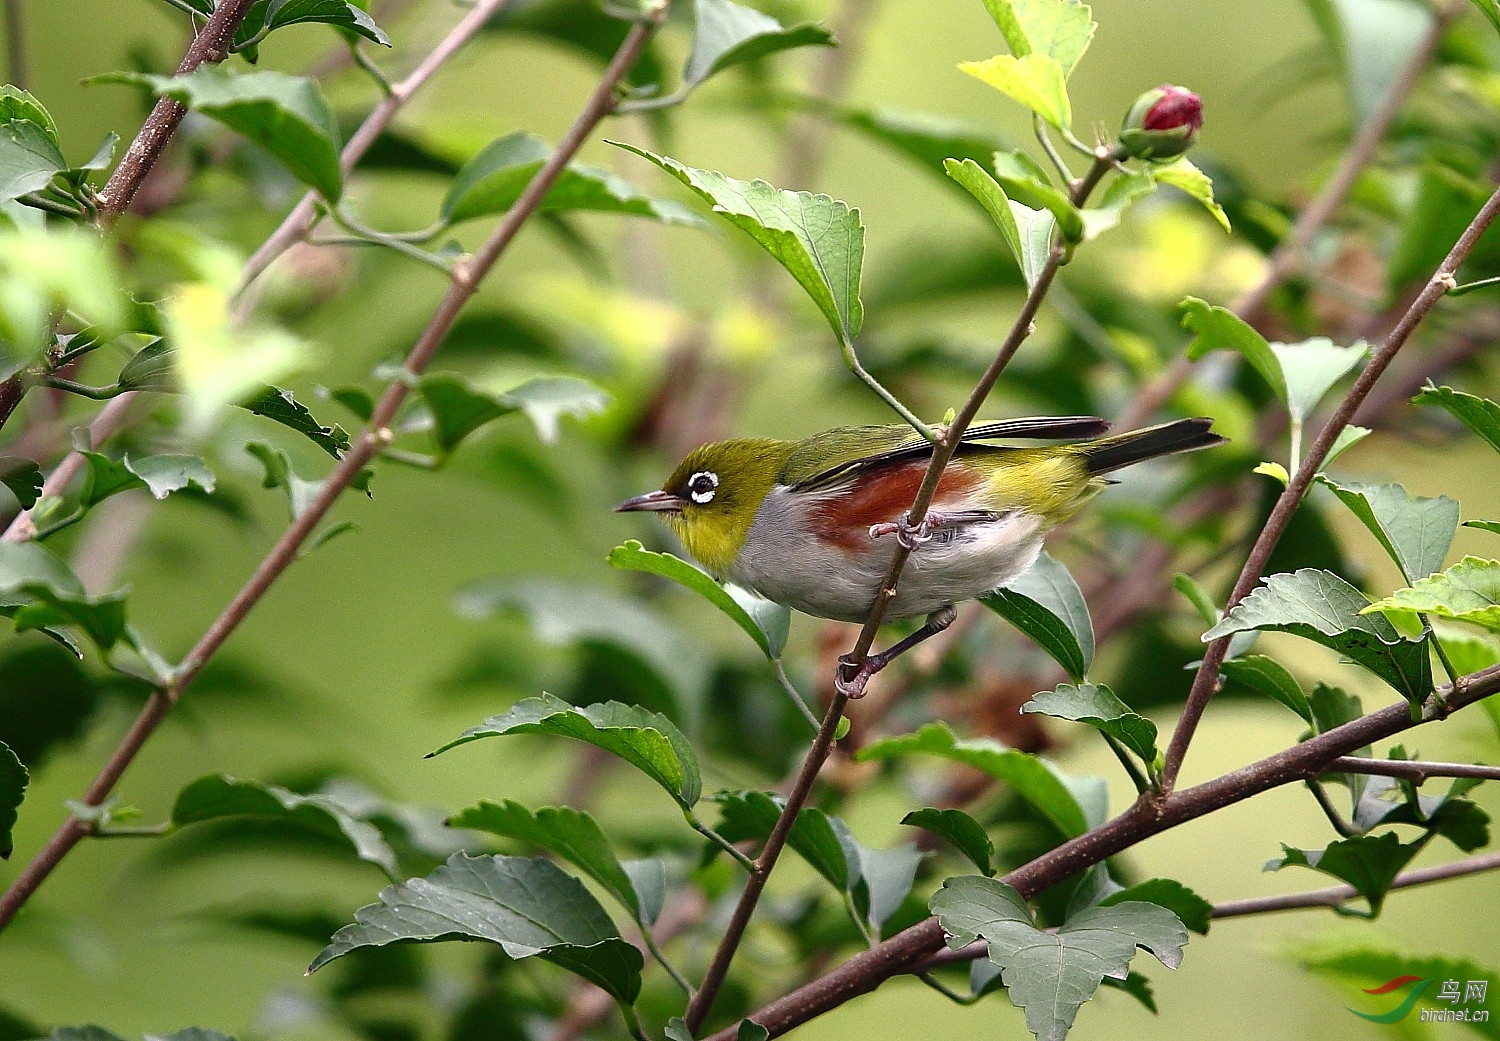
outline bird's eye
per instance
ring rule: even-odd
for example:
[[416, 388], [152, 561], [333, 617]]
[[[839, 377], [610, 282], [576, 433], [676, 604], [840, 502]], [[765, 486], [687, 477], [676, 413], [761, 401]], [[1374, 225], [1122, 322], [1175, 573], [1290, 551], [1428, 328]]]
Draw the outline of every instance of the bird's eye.
[[707, 471], [700, 471], [692, 475], [687, 486], [692, 502], [702, 505], [711, 501], [719, 484], [719, 478], [715, 473]]

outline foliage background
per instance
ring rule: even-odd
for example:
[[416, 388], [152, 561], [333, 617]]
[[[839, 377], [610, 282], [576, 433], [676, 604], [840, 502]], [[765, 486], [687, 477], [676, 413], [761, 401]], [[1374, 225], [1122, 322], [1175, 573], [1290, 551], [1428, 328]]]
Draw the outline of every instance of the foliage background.
[[[555, 743], [498, 747], [423, 762], [422, 756], [474, 721], [566, 672], [566, 652], [540, 644], [521, 620], [475, 622], [454, 616], [454, 589], [482, 575], [546, 575], [622, 590], [602, 558], [620, 540], [649, 534], [639, 521], [606, 512], [621, 496], [653, 486], [669, 460], [643, 457], [622, 473], [607, 450], [641, 404], [684, 317], [719, 322], [726, 363], [748, 381], [731, 428], [747, 434], [798, 436], [841, 421], [885, 421], [879, 404], [853, 386], [815, 325], [762, 325], [744, 309], [755, 267], [726, 235], [586, 219], [612, 265], [610, 286], [641, 282], [618, 258], [645, 255], [628, 237], [661, 238], [668, 298], [649, 306], [601, 291], [546, 233], [532, 227], [481, 293], [484, 301], [556, 316], [570, 358], [592, 358], [616, 405], [588, 425], [565, 424], [561, 444], [537, 451], [531, 430], [502, 424], [438, 475], [383, 466], [372, 502], [350, 495], [336, 510], [362, 528], [297, 564], [234, 638], [224, 657], [250, 684], [202, 682], [125, 780], [126, 801], [158, 819], [181, 784], [213, 769], [268, 780], [326, 767], [356, 773], [393, 798], [451, 809], [501, 794], [535, 806], [560, 800], [578, 751]], [[70, 858], [0, 948], [0, 1002], [43, 1024], [97, 1022], [127, 1036], [196, 1024], [262, 1037], [319, 987], [300, 975], [313, 950], [206, 925], [197, 912], [262, 893], [350, 910], [369, 901], [381, 879], [369, 866], [272, 853], [174, 861], [173, 846], [133, 848], [88, 842]], [[1113, 125], [1132, 97], [1164, 79], [1188, 84], [1204, 96], [1208, 121], [1201, 149], [1265, 192], [1293, 195], [1334, 152], [1347, 113], [1330, 77], [1295, 86], [1319, 38], [1297, 0], [1205, 4], [1184, 0], [1110, 0], [1094, 8], [1104, 27], [1071, 86], [1077, 112]], [[1223, 922], [1192, 944], [1180, 972], [1155, 971], [1159, 1020], [1115, 992], [1081, 1014], [1073, 1037], [1386, 1037], [1391, 1030], [1350, 1017], [1351, 992], [1331, 990], [1276, 953], [1279, 947], [1346, 927], [1324, 911]], [[237, 481], [263, 523], [249, 530], [182, 504], [111, 500], [115, 526], [147, 525], [127, 571], [135, 620], [169, 652], [181, 652], [243, 580], [282, 521], [280, 502], [258, 492], [248, 463]], [[135, 53], [173, 61], [182, 44], [180, 19], [149, 0], [48, 0], [28, 5], [34, 90], [58, 119], [69, 155], [87, 154], [106, 130], [131, 133], [142, 113], [131, 90], [78, 84], [81, 77], [130, 66]], [[1028, 138], [1018, 110], [953, 67], [996, 50], [994, 27], [974, 0], [876, 2], [848, 98], [965, 117]], [[463, 152], [518, 127], [555, 140], [595, 78], [594, 67], [554, 45], [493, 34], [475, 42], [405, 114], [401, 123]], [[1256, 871], [1280, 841], [1320, 846], [1328, 830], [1300, 788], [1283, 788], [1149, 841], [1129, 856], [1143, 876], [1173, 873], [1212, 900], [1304, 888], [1314, 876]], [[861, 207], [868, 230], [868, 283], [902, 279], [911, 239], [987, 233], [980, 216], [934, 179], [849, 132], [835, 132], [826, 169], [814, 187]], [[371, 251], [329, 258], [352, 278], [299, 328], [323, 347], [323, 365], [298, 391], [362, 379], [372, 364], [404, 346], [442, 288], [436, 275], [393, 255]], [[1138, 216], [1101, 262], [1153, 300], [1194, 292], [1221, 301], [1256, 277], [1254, 262], [1186, 208]], [[905, 977], [801, 1030], [799, 1037], [992, 1037], [1022, 1031], [1020, 1016], [1003, 998], [963, 1011]], [[1362, 934], [1412, 951], [1494, 960], [1497, 877], [1483, 875], [1392, 898], [1381, 920]], [[763, 115], [745, 113], [735, 81], [708, 87], [682, 112], [670, 152], [694, 165], [775, 180], [781, 164]], [[1417, 494], [1460, 488], [1466, 516], [1500, 516], [1500, 483], [1472, 478], [1494, 468], [1481, 447], [1420, 449], [1378, 435], [1345, 458], [1345, 471], [1403, 481]], [[129, 717], [109, 710], [35, 776], [15, 839], [19, 852], [43, 842]], [[1186, 769], [1187, 784], [1283, 747], [1297, 735], [1292, 717], [1242, 702], [1221, 702], [1210, 711]], [[384, 228], [426, 224], [443, 192], [441, 180], [377, 175], [355, 188], [367, 221]], [[987, 292], [902, 317], [911, 326], [995, 337], [1017, 301]], [[1421, 734], [1424, 757], [1462, 760], [1494, 755], [1495, 733], [1474, 712]], [[671, 806], [619, 771], [600, 794], [599, 817], [645, 828]], [[270, 214], [226, 202], [205, 196], [194, 219], [247, 251], [272, 227]], [[301, 72], [329, 45], [320, 26], [283, 30], [263, 51], [265, 66]], [[457, 14], [435, 0], [386, 25], [401, 56], [436, 38]], [[675, 625], [716, 653], [744, 652], [723, 620], [683, 600], [668, 600]], [[898, 798], [878, 790], [851, 814], [860, 837], [877, 845], [897, 840]], [[515, 454], [542, 462], [566, 505], [518, 489], [503, 464]], [[479, 648], [508, 663], [510, 672], [458, 690], [452, 678]], [[1395, 582], [1377, 546], [1339, 515], [1356, 564]], [[1342, 671], [1320, 652], [1288, 639], [1273, 645], [1306, 676]], [[334, 105], [350, 112], [370, 101], [369, 82], [348, 72], [328, 86]], [[1117, 774], [1102, 748], [1058, 750], [1069, 771]], [[1491, 536], [1462, 529], [1450, 557], [1492, 551]], [[594, 141], [583, 158], [620, 166], [620, 153]], [[988, 413], [1025, 410], [1001, 388]], [[475, 952], [443, 949], [436, 961], [458, 968]], [[634, 179], [666, 195], [661, 179], [635, 168]], [[524, 372], [530, 363], [500, 348], [500, 363]], [[1363, 687], [1368, 707], [1390, 695], [1372, 682]], [[1267, 90], [1281, 81], [1297, 88], [1272, 104]], [[816, 56], [797, 51], [781, 61], [801, 69]], [[799, 620], [793, 638], [807, 644], [815, 626]], [[1494, 813], [1500, 802], [1482, 787], [1475, 797]], [[323, 1028], [293, 1027], [291, 1036], [327, 1036]], [[1119, 810], [1128, 792], [1112, 781]]]

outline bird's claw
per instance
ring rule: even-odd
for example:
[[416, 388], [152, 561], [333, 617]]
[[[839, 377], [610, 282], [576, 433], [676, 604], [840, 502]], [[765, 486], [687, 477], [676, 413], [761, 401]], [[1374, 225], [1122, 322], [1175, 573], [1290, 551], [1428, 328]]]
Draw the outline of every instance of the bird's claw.
[[878, 523], [870, 526], [869, 534], [872, 539], [877, 539], [887, 535], [895, 535], [898, 544], [910, 551], [914, 551], [922, 544], [931, 540], [934, 529], [939, 526], [929, 514], [918, 524], [912, 525], [904, 514], [898, 521]]
[[873, 661], [869, 658], [857, 660], [848, 655], [844, 655], [839, 658], [835, 676], [835, 687], [840, 694], [850, 700], [857, 700], [865, 696], [865, 687], [869, 679], [877, 669], [872, 667]]

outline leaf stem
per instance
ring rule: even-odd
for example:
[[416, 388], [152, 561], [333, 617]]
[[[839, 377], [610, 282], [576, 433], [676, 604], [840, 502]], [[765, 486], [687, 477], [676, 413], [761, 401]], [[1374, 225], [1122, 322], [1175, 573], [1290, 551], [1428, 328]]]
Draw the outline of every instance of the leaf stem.
[[935, 444], [940, 440], [935, 430], [926, 424], [864, 368], [858, 357], [852, 340], [846, 336], [841, 336], [840, 347], [843, 359], [847, 367], [908, 424], [928, 441]]
[[1062, 155], [1051, 140], [1046, 130], [1046, 126], [1040, 116], [1033, 114], [1033, 126], [1034, 132], [1044, 152], [1062, 178], [1065, 185], [1071, 188], [1076, 182], [1076, 177]]
[[115, 384], [104, 386], [91, 386], [64, 378], [49, 375], [42, 378], [41, 383], [47, 387], [94, 400], [109, 400], [127, 392], [128, 388]]
[[1102, 737], [1125, 771], [1139, 794], [1144, 794], [1152, 787], [1151, 782], [1145, 774], [1141, 771], [1134, 758], [1127, 748], [1117, 739], [1113, 735], [1100, 731]]
[[1416, 760], [1385, 760], [1361, 757], [1345, 756], [1338, 759], [1328, 766], [1331, 771], [1387, 776], [1409, 780], [1419, 785], [1433, 777], [1471, 778], [1483, 780], [1500, 780], [1500, 766]]
[[692, 991], [692, 986], [686, 978], [665, 956], [654, 937], [650, 926], [642, 924], [641, 929], [642, 938], [647, 950], [668, 975], [691, 997]]
[[1310, 778], [1305, 781], [1306, 786], [1311, 793], [1330, 824], [1341, 837], [1348, 838], [1361, 834], [1359, 829], [1345, 819], [1334, 805], [1319, 779]]
[[805, 700], [786, 674], [782, 658], [772, 659], [775, 674], [783, 689], [804, 719], [806, 719], [816, 733], [821, 724], [810, 708]]
[[754, 872], [754, 862], [732, 843], [706, 824], [690, 810], [685, 810], [684, 815], [687, 821], [692, 828], [728, 854], [749, 872]]

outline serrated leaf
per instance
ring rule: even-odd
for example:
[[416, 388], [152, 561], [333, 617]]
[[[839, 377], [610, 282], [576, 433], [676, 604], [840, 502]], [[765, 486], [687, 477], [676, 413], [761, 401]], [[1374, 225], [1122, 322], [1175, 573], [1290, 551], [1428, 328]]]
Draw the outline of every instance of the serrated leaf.
[[1169, 185], [1182, 191], [1204, 206], [1226, 233], [1232, 230], [1228, 216], [1215, 199], [1211, 179], [1185, 157], [1180, 157], [1170, 163], [1152, 166], [1150, 174], [1156, 183]]
[[1500, 453], [1500, 406], [1488, 399], [1458, 391], [1446, 386], [1438, 387], [1428, 386], [1411, 399], [1413, 403], [1424, 406], [1438, 406], [1450, 413], [1495, 450]]
[[769, 1032], [767, 1028], [748, 1019], [740, 1021], [736, 1031], [736, 1041], [769, 1041]]
[[128, 637], [129, 628], [126, 621], [126, 590], [91, 597], [77, 578], [60, 559], [35, 542], [16, 543], [0, 542], [0, 615], [13, 619], [17, 633], [32, 629], [49, 632], [63, 626], [78, 626], [104, 652]]
[[995, 870], [993, 865], [994, 851], [993, 843], [983, 827], [970, 815], [959, 809], [924, 808], [907, 813], [901, 820], [902, 824], [923, 829], [946, 840], [961, 852], [984, 876], [993, 877]]
[[[464, 165], [453, 179], [440, 211], [445, 222], [457, 223], [510, 210], [554, 150], [548, 144], [519, 130], [497, 139]], [[675, 224], [704, 227], [704, 221], [674, 201], [655, 199], [605, 168], [571, 163], [560, 175], [543, 200], [538, 210], [549, 214], [573, 211], [603, 212], [645, 217]]]
[[1056, 59], [1047, 54], [1032, 53], [1019, 57], [1005, 53], [982, 61], [961, 62], [957, 68], [1015, 100], [1058, 129], [1067, 131], [1071, 126], [1071, 106], [1067, 91], [1065, 71]]
[[527, 416], [544, 442], [554, 442], [558, 437], [561, 419], [566, 415], [581, 420], [603, 411], [609, 400], [608, 396], [588, 382], [570, 377], [539, 377], [502, 392], [490, 392], [478, 388], [458, 373], [440, 372], [424, 376], [417, 382], [417, 392], [433, 418], [433, 434], [439, 448], [446, 455], [473, 432], [495, 419], [520, 412]]
[[66, 162], [58, 149], [55, 139], [42, 127], [27, 119], [13, 119], [0, 122], [0, 201], [8, 201], [46, 188], [57, 174], [66, 169]]
[[220, 65], [205, 64], [185, 75], [173, 77], [134, 73], [113, 73], [106, 80], [144, 85], [218, 121], [270, 152], [296, 177], [331, 202], [337, 202], [342, 192], [342, 174], [339, 161], [340, 135], [329, 107], [316, 80], [268, 70], [233, 75]]
[[1084, 237], [1084, 221], [1078, 209], [1066, 194], [1048, 182], [1044, 173], [1032, 163], [1019, 162], [1015, 153], [997, 153], [993, 160], [995, 177], [1009, 199], [1033, 209], [1050, 211], [1064, 240], [1076, 243]]
[[171, 816], [172, 823], [178, 827], [232, 817], [243, 817], [284, 822], [341, 840], [362, 860], [380, 867], [389, 877], [397, 877], [398, 869], [394, 852], [374, 825], [356, 818], [335, 800], [325, 795], [303, 795], [281, 787], [219, 774], [212, 774], [199, 779], [181, 790], [175, 800]]
[[1500, 632], [1500, 562], [1467, 555], [1463, 560], [1443, 572], [1421, 579], [1408, 588], [1398, 591], [1363, 609], [1366, 615], [1376, 612], [1414, 611], [1478, 625], [1491, 631]]
[[27, 120], [38, 126], [53, 140], [57, 140], [58, 130], [55, 121], [48, 111], [35, 96], [16, 86], [7, 83], [0, 86], [0, 124], [11, 122], [17, 120]]
[[[1454, 779], [1444, 794], [1425, 794], [1427, 786], [1420, 787], [1411, 781], [1377, 775], [1365, 776], [1354, 807], [1353, 824], [1363, 832], [1382, 824], [1407, 824], [1417, 826], [1448, 839], [1462, 851], [1471, 852], [1489, 844], [1489, 815], [1475, 803], [1463, 797], [1482, 781], [1469, 778]], [[1400, 761], [1412, 759], [1399, 744], [1388, 753], [1389, 760]]]
[[[262, 486], [268, 489], [283, 489], [287, 495], [290, 515], [294, 521], [306, 511], [319, 494], [326, 480], [308, 480], [297, 474], [287, 453], [259, 440], [245, 443], [245, 450], [254, 456], [261, 464], [264, 470]], [[350, 487], [369, 494], [369, 484], [373, 474], [373, 470], [365, 469], [350, 483]]]
[[[276, 386], [265, 386], [262, 390], [240, 403], [239, 407], [300, 433], [334, 458], [339, 460], [351, 445], [346, 431], [339, 425], [324, 426], [318, 423], [309, 410], [294, 398], [290, 391]], [[122, 370], [121, 379], [123, 383], [125, 374]]]
[[1017, 263], [1021, 267], [1029, 288], [1034, 284], [1033, 273], [1027, 270], [1023, 243], [1018, 224], [1009, 199], [1000, 185], [990, 173], [972, 159], [957, 160], [945, 159], [943, 165], [949, 177], [963, 187], [985, 208], [1000, 231]]
[[[829, 815], [816, 807], [805, 807], [797, 814], [786, 844], [839, 892], [851, 892], [861, 879], [861, 863], [856, 851], [845, 844], [853, 839], [846, 829], [838, 830]], [[721, 818], [716, 830], [731, 843], [753, 838], [764, 841], [768, 838], [785, 804], [783, 797], [760, 791], [721, 792], [711, 798], [719, 807]]]
[[236, 43], [241, 43], [256, 35], [299, 23], [325, 23], [383, 46], [390, 46], [389, 39], [368, 14], [358, 6], [345, 0], [255, 0], [236, 34]]
[[1038, 929], [1020, 896], [1001, 881], [973, 876], [949, 878], [931, 900], [931, 908], [950, 937], [948, 946], [956, 948], [981, 938], [986, 942], [988, 958], [1001, 970], [1002, 979], [1013, 1003], [1025, 1010], [1028, 1027], [1040, 1041], [1063, 1041], [1081, 1005], [1093, 995], [1105, 976], [1125, 980], [1137, 947], [1148, 950], [1170, 969], [1179, 966], [1188, 932], [1172, 912], [1157, 904], [1139, 901], [1092, 907], [1071, 916], [1054, 933]]
[[914, 733], [879, 739], [865, 746], [854, 757], [860, 761], [880, 760], [915, 754], [932, 755], [973, 766], [1011, 786], [1017, 794], [1036, 807], [1067, 836], [1074, 837], [1101, 823], [1106, 807], [1103, 781], [1093, 777], [1069, 778], [1046, 760], [1008, 747], [990, 738], [958, 739], [944, 722], [933, 722], [925, 725]]
[[1363, 613], [1372, 606], [1365, 595], [1333, 573], [1305, 568], [1293, 574], [1279, 574], [1271, 576], [1202, 637], [1205, 642], [1248, 630], [1288, 632], [1330, 647], [1382, 678], [1416, 706], [1432, 691], [1431, 667], [1425, 641], [1406, 641], [1382, 615]]
[[383, 889], [379, 902], [356, 911], [355, 924], [344, 926], [311, 964], [309, 973], [356, 949], [395, 943], [478, 940], [497, 944], [509, 958], [518, 960], [538, 956], [584, 977], [624, 1004], [632, 1003], [639, 994], [643, 957], [635, 947], [622, 939], [603, 908], [581, 883], [546, 860], [498, 856], [471, 857], [459, 851], [428, 876]]
[[478, 830], [530, 843], [565, 859], [597, 881], [630, 912], [637, 921], [647, 922], [636, 889], [597, 822], [588, 813], [568, 807], [544, 807], [533, 812], [511, 799], [500, 803], [485, 800], [454, 815], [447, 823], [450, 828]]
[[809, 46], [835, 46], [836, 42], [830, 32], [820, 25], [806, 24], [788, 28], [771, 16], [727, 0], [694, 0], [695, 30], [692, 49], [683, 72], [684, 86], [689, 90], [716, 74], [735, 65], [759, 59], [784, 50]]
[[828, 196], [782, 190], [762, 180], [744, 182], [714, 171], [690, 168], [670, 158], [616, 142], [621, 147], [656, 164], [714, 206], [714, 211], [744, 231], [784, 267], [812, 298], [843, 344], [853, 341], [862, 327], [863, 309], [858, 296], [864, 248], [864, 229], [857, 210]]
[[216, 482], [214, 474], [199, 457], [182, 455], [161, 455], [132, 458], [128, 454], [118, 461], [98, 452], [82, 450], [80, 454], [85, 458], [84, 480], [80, 493], [80, 504], [85, 508], [91, 508], [110, 496], [127, 490], [146, 489], [157, 500], [165, 499], [168, 495], [191, 487], [206, 494], [214, 491]]
[[1082, 682], [1094, 658], [1094, 637], [1088, 607], [1076, 583], [1064, 565], [1043, 551], [1031, 568], [1003, 587], [980, 597], [982, 603], [1009, 621], [1038, 644], [1076, 681]]
[[1062, 684], [1052, 691], [1039, 692], [1020, 708], [1021, 713], [1035, 713], [1084, 723], [1112, 736], [1137, 756], [1150, 768], [1159, 755], [1156, 746], [1157, 728], [1152, 721], [1134, 712], [1105, 685], [1086, 683], [1078, 686]]
[[[610, 565], [624, 569], [644, 572], [667, 578], [697, 593], [720, 610], [753, 639], [769, 659], [778, 660], [784, 648], [789, 629], [789, 611], [784, 607], [741, 593], [743, 600], [695, 566], [671, 554], [645, 550], [640, 542], [631, 540], [609, 552]], [[747, 601], [754, 610], [754, 614], [746, 605]]]
[[0, 859], [8, 859], [13, 851], [12, 830], [18, 818], [18, 810], [24, 799], [29, 782], [29, 773], [15, 753], [5, 741], [0, 741]]
[[1285, 705], [1310, 724], [1314, 721], [1308, 698], [1290, 672], [1278, 662], [1264, 655], [1247, 654], [1224, 662], [1221, 669], [1226, 678], [1240, 683]]
[[1089, 45], [1096, 27], [1092, 19], [1090, 8], [1080, 0], [985, 0], [985, 5], [1005, 38], [1013, 54], [1019, 57], [1032, 53], [1046, 54], [1057, 60], [1065, 75], [1070, 75]]
[[4, 484], [16, 498], [23, 509], [30, 509], [41, 495], [44, 482], [44, 477], [37, 463], [30, 459], [11, 456], [0, 456], [0, 484]]
[[1289, 866], [1308, 867], [1347, 883], [1369, 902], [1369, 914], [1352, 911], [1347, 912], [1362, 917], [1378, 917], [1392, 881], [1428, 841], [1426, 836], [1408, 844], [1401, 843], [1394, 832], [1386, 832], [1379, 835], [1362, 835], [1335, 841], [1322, 850], [1302, 850], [1283, 844], [1284, 857], [1267, 862], [1264, 870], [1273, 871]]
[[1213, 905], [1191, 889], [1176, 880], [1164, 878], [1152, 878], [1106, 896], [1099, 901], [1099, 906], [1109, 906], [1130, 901], [1140, 901], [1157, 904], [1169, 910], [1191, 931], [1206, 935], [1211, 925]]
[[538, 697], [524, 699], [502, 714], [489, 719], [436, 750], [430, 756], [482, 738], [523, 733], [538, 733], [567, 737], [595, 745], [625, 760], [658, 783], [685, 809], [691, 809], [701, 795], [701, 778], [697, 756], [676, 726], [664, 716], [636, 707], [613, 702], [577, 707], [546, 693]]
[[1374, 535], [1401, 570], [1409, 584], [1439, 571], [1455, 534], [1459, 518], [1459, 502], [1444, 496], [1430, 498], [1410, 495], [1400, 484], [1371, 485], [1360, 482], [1337, 481], [1319, 473], [1318, 480], [1332, 491]]
[[171, 375], [174, 363], [175, 350], [159, 337], [140, 347], [123, 366], [116, 380], [118, 386], [131, 390], [169, 390], [172, 386]]
[[1306, 418], [1334, 383], [1362, 360], [1369, 347], [1362, 341], [1342, 348], [1323, 336], [1292, 344], [1268, 342], [1247, 324], [1224, 308], [1210, 305], [1198, 298], [1188, 297], [1181, 304], [1182, 324], [1196, 334], [1187, 349], [1188, 358], [1198, 359], [1215, 349], [1230, 349], [1242, 354], [1268, 383], [1298, 422]]

